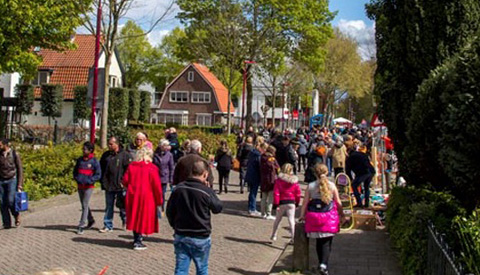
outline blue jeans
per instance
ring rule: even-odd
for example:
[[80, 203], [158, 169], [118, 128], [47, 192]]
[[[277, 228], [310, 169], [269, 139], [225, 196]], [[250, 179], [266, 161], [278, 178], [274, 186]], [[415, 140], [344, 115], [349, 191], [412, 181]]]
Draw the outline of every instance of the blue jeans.
[[[104, 220], [104, 225], [106, 228], [113, 229], [113, 220], [114, 212], [115, 200], [121, 198], [122, 194], [123, 191], [105, 191], [105, 196], [106, 204]], [[126, 218], [125, 209], [120, 209], [120, 215], [121, 219], [124, 224], [126, 222]]]
[[16, 218], [19, 214], [15, 209], [14, 198], [15, 200], [15, 194], [17, 190], [17, 178], [6, 180], [0, 180], [0, 201], [3, 226], [7, 228], [11, 227], [11, 219], [10, 212]]
[[248, 209], [251, 213], [252, 212], [256, 211], [256, 199], [259, 187], [259, 184], [257, 183], [252, 183], [254, 184], [250, 184], [250, 192], [248, 198]]
[[352, 183], [352, 186], [353, 192], [357, 202], [357, 206], [362, 206], [362, 200], [359, 192], [358, 191], [358, 187], [363, 181], [363, 187], [365, 195], [365, 206], [368, 207], [369, 205], [369, 197], [370, 193], [369, 186], [372, 179], [374, 175], [369, 173], [368, 174], [360, 175], [361, 176], [356, 176]]
[[175, 271], [175, 275], [188, 275], [191, 260], [193, 260], [197, 270], [196, 275], [208, 275], [208, 262], [211, 245], [211, 238], [196, 238], [179, 235], [175, 234], [174, 244], [176, 259]]
[[165, 208], [165, 201], [167, 189], [167, 184], [162, 184], [162, 197], [163, 199], [162, 210], [166, 209]]

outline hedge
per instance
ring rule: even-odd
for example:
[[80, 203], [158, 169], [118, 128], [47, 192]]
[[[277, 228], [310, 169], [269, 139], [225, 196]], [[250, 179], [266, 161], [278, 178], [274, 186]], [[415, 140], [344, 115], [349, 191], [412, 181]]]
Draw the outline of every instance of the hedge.
[[16, 112], [17, 112], [22, 115], [29, 115], [32, 113], [32, 109], [34, 105], [34, 90], [33, 86], [28, 84], [24, 84], [22, 85], [18, 84], [15, 88], [15, 95], [18, 99], [17, 101]]
[[128, 89], [122, 88], [111, 88], [110, 91], [109, 101], [108, 124], [108, 135], [118, 137], [121, 142], [127, 142], [128, 138], [128, 131], [125, 126], [126, 121], [128, 116], [129, 97], [129, 93]]
[[137, 121], [139, 119], [140, 109], [140, 93], [138, 90], [134, 89], [130, 89], [129, 92], [128, 114], [127, 119], [132, 120]]
[[141, 122], [148, 122], [150, 118], [151, 106], [151, 96], [150, 92], [146, 91], [140, 91], [140, 98], [139, 115], [138, 120]]
[[390, 233], [392, 244], [396, 248], [400, 255], [400, 261], [404, 274], [409, 275], [418, 275], [427, 274], [427, 270], [426, 266], [427, 260], [427, 226], [430, 220], [440, 232], [445, 233], [451, 247], [457, 252], [461, 249], [456, 241], [457, 239], [456, 233], [452, 230], [453, 220], [456, 216], [461, 216], [465, 215], [465, 211], [451, 194], [434, 192], [424, 189], [409, 187], [396, 187], [392, 191], [388, 204], [387, 215], [387, 229]]
[[89, 117], [91, 113], [91, 108], [89, 104], [87, 94], [88, 96], [88, 87], [86, 86], [76, 86], [74, 89], [73, 115], [74, 122], [78, 122], [89, 119]]
[[50, 118], [56, 117], [60, 117], [62, 115], [63, 97], [63, 87], [60, 85], [45, 84], [41, 86], [42, 93], [41, 94], [41, 111], [42, 115], [48, 117], [50, 122]]

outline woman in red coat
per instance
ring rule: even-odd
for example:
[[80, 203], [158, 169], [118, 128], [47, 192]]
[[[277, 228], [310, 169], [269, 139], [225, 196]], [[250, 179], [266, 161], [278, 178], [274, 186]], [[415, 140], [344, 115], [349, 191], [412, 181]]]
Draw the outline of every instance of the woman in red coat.
[[123, 184], [127, 191], [126, 198], [126, 206], [127, 230], [132, 230], [134, 234], [134, 250], [143, 250], [147, 247], [142, 243], [143, 239], [143, 235], [150, 235], [154, 233], [158, 233], [158, 229], [157, 206], [162, 206], [162, 191], [158, 168], [152, 162], [153, 151], [147, 148], [143, 148], [137, 152], [135, 161], [129, 165], [123, 179]]

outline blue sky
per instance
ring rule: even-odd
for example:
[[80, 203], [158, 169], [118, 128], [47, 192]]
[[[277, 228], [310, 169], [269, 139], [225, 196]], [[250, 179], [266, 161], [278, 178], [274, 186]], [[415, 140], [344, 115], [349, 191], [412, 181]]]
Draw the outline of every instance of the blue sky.
[[367, 26], [371, 27], [373, 25], [373, 21], [369, 20], [366, 15], [364, 6], [371, 1], [365, 0], [330, 0], [329, 6], [331, 11], [338, 11], [337, 15], [333, 22], [332, 21], [333, 25], [338, 25], [340, 19], [348, 20], [350, 21], [357, 20], [361, 20], [365, 22]]

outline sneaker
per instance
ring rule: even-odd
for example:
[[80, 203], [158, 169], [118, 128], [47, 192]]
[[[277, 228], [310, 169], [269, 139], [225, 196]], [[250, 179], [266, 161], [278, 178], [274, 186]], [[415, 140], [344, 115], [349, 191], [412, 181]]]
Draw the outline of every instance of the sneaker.
[[323, 264], [322, 263], [319, 267], [319, 274], [322, 275], [327, 275], [329, 274], [328, 271], [327, 267]]
[[277, 218], [275, 216], [269, 215], [265, 217], [267, 218], [265, 219], [270, 220], [274, 220]]
[[277, 236], [273, 235], [275, 236], [271, 236], [270, 240], [272, 241], [276, 241], [277, 240]]
[[103, 228], [98, 231], [101, 233], [108, 233], [113, 231], [113, 229], [106, 227]]
[[89, 229], [93, 227], [92, 226], [95, 224], [95, 220], [88, 222], [87, 227], [86, 225], [85, 229]]
[[251, 216], [260, 217], [261, 215], [261, 213], [257, 211], [249, 211], [249, 215]]
[[138, 251], [142, 250], [146, 250], [148, 248], [142, 243], [134, 243], [133, 248], [133, 249]]
[[85, 234], [84, 233], [84, 228], [80, 227], [78, 227], [76, 234], [81, 235]]

